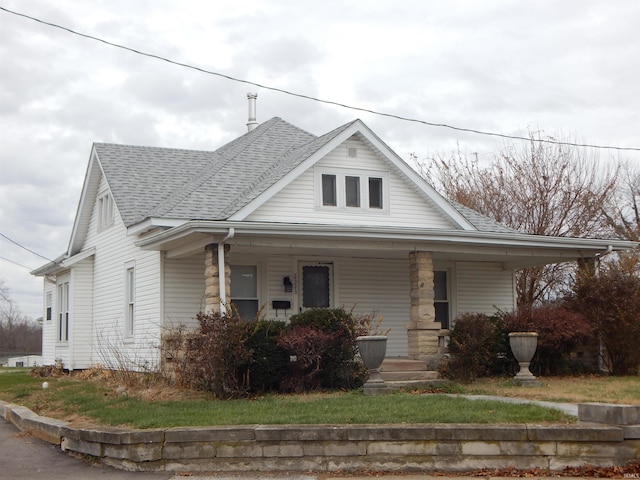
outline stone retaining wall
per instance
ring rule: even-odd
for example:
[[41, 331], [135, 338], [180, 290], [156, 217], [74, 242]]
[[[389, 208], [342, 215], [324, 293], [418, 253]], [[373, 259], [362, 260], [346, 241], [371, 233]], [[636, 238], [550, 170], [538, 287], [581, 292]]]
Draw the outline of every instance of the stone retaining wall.
[[618, 424], [579, 423], [574, 425], [540, 425], [518, 424], [496, 425], [472, 424], [362, 425], [257, 425], [136, 430], [107, 428], [98, 430], [70, 428], [67, 423], [36, 415], [27, 408], [0, 402], [0, 415], [21, 429], [52, 443], [61, 445], [61, 449], [99, 457], [104, 463], [128, 470], [247, 471], [325, 471], [367, 469], [385, 471], [467, 471], [481, 468], [560, 469], [585, 465], [600, 466], [624, 465], [640, 458], [640, 425], [630, 425], [640, 418], [640, 406], [603, 406], [599, 404], [580, 405], [579, 411], [593, 422], [602, 419]]

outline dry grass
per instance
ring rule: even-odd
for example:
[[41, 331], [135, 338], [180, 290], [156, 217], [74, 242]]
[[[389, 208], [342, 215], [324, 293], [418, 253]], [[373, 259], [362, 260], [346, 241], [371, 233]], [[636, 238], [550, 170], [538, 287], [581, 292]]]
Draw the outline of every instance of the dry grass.
[[541, 385], [533, 387], [524, 387], [516, 385], [510, 379], [500, 378], [487, 378], [479, 380], [465, 388], [465, 393], [505, 396], [557, 402], [580, 403], [593, 402], [640, 405], [640, 376], [619, 377], [603, 376], [568, 376], [566, 377], [548, 377], [540, 379]]

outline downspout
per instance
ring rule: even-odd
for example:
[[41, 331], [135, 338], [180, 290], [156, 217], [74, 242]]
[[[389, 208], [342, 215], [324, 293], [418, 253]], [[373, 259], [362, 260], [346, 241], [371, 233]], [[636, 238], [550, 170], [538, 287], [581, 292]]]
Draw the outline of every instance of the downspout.
[[230, 227], [226, 236], [218, 243], [218, 269], [219, 285], [220, 307], [220, 313], [224, 316], [226, 313], [226, 275], [225, 268], [224, 247], [226, 241], [233, 238], [235, 233], [234, 227]]
[[600, 263], [602, 257], [603, 257], [609, 254], [613, 251], [613, 246], [609, 244], [605, 252], [598, 254], [595, 255], [596, 265], [594, 266], [598, 267]]

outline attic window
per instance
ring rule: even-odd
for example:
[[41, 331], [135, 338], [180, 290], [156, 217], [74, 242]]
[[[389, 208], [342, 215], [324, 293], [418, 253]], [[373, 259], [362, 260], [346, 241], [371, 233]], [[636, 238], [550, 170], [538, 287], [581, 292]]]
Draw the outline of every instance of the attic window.
[[322, 204], [326, 206], [337, 206], [336, 187], [336, 175], [322, 174]]
[[114, 223], [113, 212], [113, 201], [109, 193], [105, 193], [98, 198], [98, 229], [100, 230], [106, 228], [110, 226]]
[[348, 151], [348, 157], [357, 157], [357, 148], [353, 147], [349, 147], [347, 151]]

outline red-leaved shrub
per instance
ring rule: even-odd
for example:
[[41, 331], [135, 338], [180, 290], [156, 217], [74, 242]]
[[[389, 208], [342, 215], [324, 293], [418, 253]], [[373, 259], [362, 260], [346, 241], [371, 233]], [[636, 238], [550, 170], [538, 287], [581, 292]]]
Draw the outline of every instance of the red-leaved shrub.
[[539, 333], [537, 350], [531, 363], [531, 370], [534, 374], [545, 375], [567, 373], [570, 354], [580, 345], [591, 339], [593, 330], [591, 326], [580, 313], [566, 307], [549, 305], [522, 309], [502, 315], [501, 324], [505, 334], [512, 332], [535, 332]]

